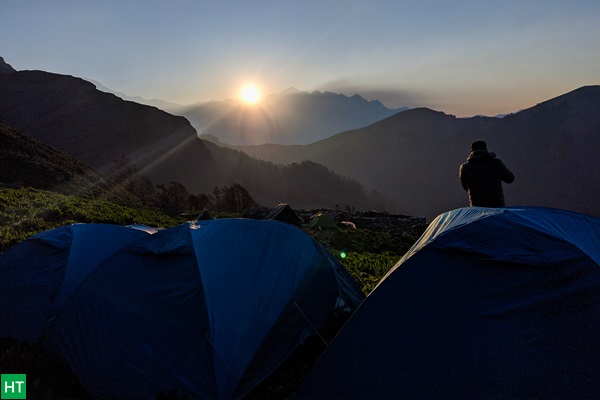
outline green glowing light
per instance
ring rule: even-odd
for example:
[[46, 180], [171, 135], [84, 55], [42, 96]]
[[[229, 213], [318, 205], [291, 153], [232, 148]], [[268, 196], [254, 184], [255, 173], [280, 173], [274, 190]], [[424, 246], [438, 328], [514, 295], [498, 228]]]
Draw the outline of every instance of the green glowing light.
[[340, 254], [340, 256], [343, 260], [344, 259], [346, 258], [346, 254], [343, 250]]

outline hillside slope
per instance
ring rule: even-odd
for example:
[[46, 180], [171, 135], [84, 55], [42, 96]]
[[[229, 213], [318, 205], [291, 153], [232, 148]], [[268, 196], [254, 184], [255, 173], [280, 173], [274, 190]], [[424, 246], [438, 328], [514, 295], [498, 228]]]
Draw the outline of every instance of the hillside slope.
[[[0, 119], [5, 123], [70, 155], [103, 172], [109, 168], [113, 160], [124, 154], [134, 154], [136, 159], [146, 164], [163, 155], [165, 148], [171, 147], [187, 138], [195, 136], [196, 132], [185, 118], [171, 115], [155, 108], [125, 101], [111, 94], [97, 91], [94, 85], [80, 78], [40, 71], [20, 71], [12, 74], [0, 74]], [[208, 150], [198, 144], [196, 150], [199, 157], [210, 157]]]
[[53, 191], [58, 193], [88, 197], [101, 197], [117, 203], [132, 204], [138, 204], [137, 200], [124, 190], [115, 187], [114, 183], [104, 177], [83, 163], [61, 153], [0, 123], [0, 183], [10, 187], [16, 187], [25, 186]]

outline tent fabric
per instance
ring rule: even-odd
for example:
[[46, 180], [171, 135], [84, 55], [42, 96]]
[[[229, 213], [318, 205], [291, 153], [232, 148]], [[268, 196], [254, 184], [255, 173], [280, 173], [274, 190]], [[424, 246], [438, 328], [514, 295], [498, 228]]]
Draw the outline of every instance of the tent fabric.
[[510, 208], [467, 208], [450, 211], [437, 217], [417, 242], [383, 279], [363, 303], [329, 346], [296, 394], [296, 399], [409, 398], [413, 399], [472, 398], [600, 398], [600, 289], [600, 219], [565, 211], [538, 207]]
[[60, 355], [94, 398], [153, 399], [160, 392], [175, 390], [191, 399], [241, 398], [279, 366], [303, 340], [325, 328], [330, 319], [341, 313], [350, 314], [363, 299], [362, 293], [343, 266], [318, 242], [298, 228], [280, 222], [237, 219], [217, 219], [185, 224], [158, 232], [131, 243], [101, 262], [71, 294], [62, 307], [44, 326], [43, 346]]
[[327, 215], [322, 213], [318, 213], [310, 217], [309, 227], [313, 228], [330, 229], [337, 229], [337, 225], [334, 220]]
[[38, 234], [8, 249], [0, 258], [0, 336], [15, 338], [32, 343], [38, 341], [46, 321], [61, 308], [64, 303], [91, 271], [113, 253], [136, 240], [149, 235], [141, 226], [126, 227], [104, 224], [73, 224]]
[[272, 210], [265, 218], [267, 220], [274, 220], [288, 223], [298, 227], [300, 227], [304, 222], [287, 203], [281, 203]]
[[[552, 260], [576, 257], [584, 253], [600, 264], [600, 254], [597, 240], [590, 240], [600, 238], [600, 232], [595, 218], [562, 210], [532, 207], [522, 208], [482, 208], [475, 207], [460, 209], [440, 215], [403, 259], [406, 259], [426, 245], [476, 254], [478, 258], [501, 261], [522, 262], [541, 266], [548, 265], [548, 260]], [[498, 247], [498, 238], [489, 233], [494, 231], [511, 232], [509, 236], [502, 236], [503, 245]], [[461, 227], [469, 223], [469, 236], [465, 235]], [[574, 246], [581, 252], [573, 252]], [[476, 236], [479, 240], [472, 240], [472, 236]]]
[[200, 221], [214, 219], [208, 210], [204, 210], [196, 219], [196, 220]]

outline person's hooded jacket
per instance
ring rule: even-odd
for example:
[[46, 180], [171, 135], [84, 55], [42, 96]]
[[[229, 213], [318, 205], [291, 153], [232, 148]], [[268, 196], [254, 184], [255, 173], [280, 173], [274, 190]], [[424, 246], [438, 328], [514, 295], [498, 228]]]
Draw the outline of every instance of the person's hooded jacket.
[[486, 207], [501, 207], [505, 206], [505, 200], [502, 186], [502, 182], [511, 183], [515, 180], [514, 175], [495, 154], [484, 149], [478, 149], [471, 152], [467, 159], [467, 161], [460, 166], [459, 175], [463, 187], [468, 193], [471, 206]]

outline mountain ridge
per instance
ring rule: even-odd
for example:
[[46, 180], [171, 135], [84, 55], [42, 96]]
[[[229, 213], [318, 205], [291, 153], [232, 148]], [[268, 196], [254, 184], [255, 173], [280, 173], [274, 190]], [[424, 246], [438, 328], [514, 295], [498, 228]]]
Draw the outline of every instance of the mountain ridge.
[[25, 186], [52, 191], [64, 194], [72, 194], [84, 197], [103, 197], [117, 203], [130, 204], [139, 203], [135, 197], [117, 186], [113, 182], [101, 175], [85, 164], [58, 151], [5, 125], [0, 122], [0, 167], [2, 184], [8, 187], [17, 187]]
[[6, 63], [4, 59], [1, 56], [0, 58], [0, 74], [11, 73], [17, 72], [10, 64]]
[[[114, 159], [113, 154], [96, 151], [102, 144], [108, 142], [122, 153], [133, 154], [136, 161], [151, 157], [157, 152], [156, 143], [163, 141], [177, 142], [197, 133], [185, 118], [173, 116], [155, 108], [140, 108], [136, 103], [125, 101], [112, 94], [97, 91], [94, 85], [84, 79], [41, 71], [20, 71], [15, 73], [0, 75], [0, 89], [2, 108], [0, 116], [8, 125], [17, 129], [88, 164], [102, 172], [106, 172]], [[74, 134], [73, 128], [94, 125], [93, 131], [103, 131], [103, 138], [96, 135]], [[99, 114], [100, 110], [110, 115], [110, 121]]]

